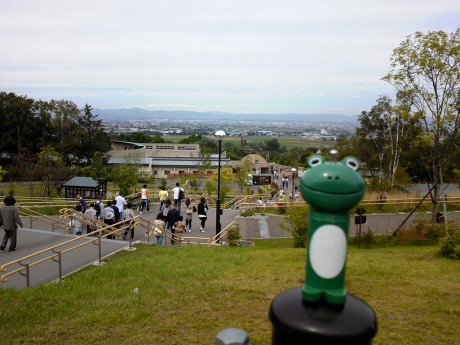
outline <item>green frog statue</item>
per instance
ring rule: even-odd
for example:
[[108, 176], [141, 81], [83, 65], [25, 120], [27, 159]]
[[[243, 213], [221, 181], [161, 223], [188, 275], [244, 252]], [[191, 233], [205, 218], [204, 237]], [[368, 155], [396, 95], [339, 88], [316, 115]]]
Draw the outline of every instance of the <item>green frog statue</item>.
[[330, 304], [341, 305], [345, 304], [347, 293], [344, 285], [347, 251], [347, 243], [349, 228], [349, 211], [357, 205], [364, 195], [365, 185], [362, 176], [358, 173], [359, 161], [353, 157], [347, 157], [337, 162], [337, 151], [333, 150], [330, 154], [330, 160], [326, 162], [320, 154], [309, 157], [308, 161], [309, 169], [305, 172], [300, 181], [300, 189], [303, 199], [311, 206], [310, 215], [310, 222], [308, 234], [308, 245], [306, 273], [306, 279], [302, 291], [302, 299], [307, 302], [315, 302], [323, 299]]

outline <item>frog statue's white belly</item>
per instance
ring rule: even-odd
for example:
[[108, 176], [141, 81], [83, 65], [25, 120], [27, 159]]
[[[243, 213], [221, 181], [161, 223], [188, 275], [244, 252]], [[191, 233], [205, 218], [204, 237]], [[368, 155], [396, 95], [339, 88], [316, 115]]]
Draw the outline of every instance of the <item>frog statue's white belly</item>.
[[314, 233], [310, 241], [309, 248], [309, 258], [312, 268], [319, 277], [326, 279], [330, 279], [335, 277], [341, 273], [345, 265], [347, 252], [347, 239], [343, 230], [338, 226], [330, 224], [326, 224], [319, 227]]

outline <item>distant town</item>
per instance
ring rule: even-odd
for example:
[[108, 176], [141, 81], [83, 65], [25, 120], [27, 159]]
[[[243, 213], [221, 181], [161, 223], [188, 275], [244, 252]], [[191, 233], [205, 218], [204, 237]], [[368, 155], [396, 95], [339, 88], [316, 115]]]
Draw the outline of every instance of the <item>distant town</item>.
[[208, 135], [213, 135], [217, 129], [224, 129], [227, 136], [236, 137], [258, 136], [277, 137], [295, 137], [316, 140], [335, 140], [340, 136], [348, 137], [354, 134], [358, 125], [357, 116], [350, 116], [334, 114], [238, 114], [218, 112], [168, 111], [160, 110], [156, 111], [134, 108], [132, 109], [94, 109], [94, 113], [103, 121], [106, 131], [112, 134], [141, 132], [147, 134], [163, 136], [164, 135], [191, 135], [195, 134]]
[[354, 134], [357, 126], [357, 123], [331, 123], [326, 122], [322, 123], [304, 122], [287, 122], [275, 121], [271, 122], [253, 121], [229, 121], [207, 120], [127, 120], [110, 120], [106, 119], [102, 121], [107, 132], [112, 134], [141, 132], [147, 134], [163, 136], [178, 135], [190, 135], [194, 134], [209, 135], [213, 135], [216, 129], [224, 129], [227, 136], [236, 137], [258, 136], [275, 137], [296, 137], [304, 139], [334, 141], [340, 136], [349, 137]]

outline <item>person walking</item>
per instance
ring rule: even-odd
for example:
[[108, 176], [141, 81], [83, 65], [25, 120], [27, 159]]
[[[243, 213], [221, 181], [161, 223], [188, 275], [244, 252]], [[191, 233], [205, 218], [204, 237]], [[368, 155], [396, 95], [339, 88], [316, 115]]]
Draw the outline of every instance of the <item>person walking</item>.
[[123, 236], [123, 240], [126, 240], [126, 235], [127, 237], [128, 232], [130, 232], [131, 238], [132, 241], [134, 238], [134, 229], [133, 220], [135, 216], [134, 212], [132, 209], [132, 203], [128, 201], [127, 205], [127, 209], [123, 210], [122, 216], [123, 214], [123, 220], [131, 220], [130, 222], [124, 223], [125, 228]]
[[162, 213], [160, 211], [157, 216], [153, 223], [153, 233], [155, 234], [156, 240], [156, 244], [160, 246], [162, 245], [163, 239], [163, 235], [165, 227], [165, 223], [164, 218]]
[[122, 214], [119, 209], [116, 205], [116, 201], [115, 198], [112, 202], [110, 207], [111, 207], [115, 216], [115, 218], [114, 216], [115, 223], [117, 223], [122, 221]]
[[[98, 218], [97, 214], [97, 210], [95, 208], [96, 204], [95, 203], [91, 203], [89, 208], [85, 211], [84, 215], [88, 217], [97, 219]], [[95, 229], [95, 227], [93, 227], [87, 224], [87, 234], [94, 231]]]
[[174, 245], [175, 239], [174, 232], [175, 234], [175, 225], [178, 221], [180, 214], [176, 207], [176, 205], [172, 205], [168, 212], [167, 219], [168, 217], [168, 227], [173, 235], [173, 237], [171, 240], [171, 244]]
[[4, 225], [3, 226], [5, 233], [3, 239], [1, 243], [0, 250], [4, 251], [6, 247], [9, 239], [10, 241], [9, 251], [15, 251], [17, 243], [17, 232], [18, 224], [22, 229], [23, 225], [19, 215], [17, 208], [14, 206], [16, 202], [15, 198], [12, 196], [7, 196], [4, 200], [5, 205], [0, 208], [0, 225]]
[[162, 187], [158, 194], [160, 203], [160, 212], [163, 208], [163, 206], [166, 201], [167, 200], [169, 195], [165, 188], [166, 187]]
[[83, 232], [83, 224], [79, 218], [78, 216], [81, 215], [82, 209], [82, 208], [81, 204], [77, 204], [76, 208], [75, 206], [75, 211], [77, 211], [73, 213], [73, 217], [75, 217], [70, 220], [71, 230], [71, 232], [76, 235], [81, 236]]
[[98, 196], [97, 200], [96, 200], [94, 208], [96, 211], [96, 215], [98, 220], [99, 219], [103, 221], [102, 212], [102, 211], [105, 207], [104, 208], [104, 204], [102, 201], [102, 196]]
[[[106, 228], [105, 233], [110, 233], [115, 230], [113, 226], [116, 222], [115, 221], [115, 215], [112, 208], [110, 207], [111, 210], [108, 210], [104, 215], [104, 223], [106, 224]], [[110, 234], [105, 238], [110, 239], [115, 239], [115, 235], [114, 234]], [[108, 206], [105, 210], [109, 208]]]
[[101, 212], [101, 220], [104, 221], [106, 219], [105, 216], [108, 212], [112, 212], [113, 214], [113, 210], [111, 206], [112, 204], [112, 202], [111, 201], [107, 201], [107, 207], [103, 208]]
[[122, 196], [122, 192], [120, 191], [118, 196], [115, 199], [116, 206], [118, 207], [120, 214], [123, 214], [125, 204], [126, 206], [127, 204], [127, 203], [126, 199]]
[[150, 213], [149, 200], [147, 186], [147, 184], [144, 184], [142, 189], [141, 190], [141, 205], [140, 214], [144, 214], [143, 213], [144, 208], [146, 208], [148, 213], [149, 211]]
[[175, 231], [174, 236], [175, 244], [179, 246], [180, 246], [184, 232], [186, 232], [186, 226], [183, 222], [183, 216], [179, 215], [178, 218], [177, 222], [175, 223], [174, 228]]
[[192, 230], [192, 225], [193, 213], [196, 212], [196, 207], [193, 205], [192, 204], [190, 198], [187, 198], [185, 202], [186, 209], [185, 212], [185, 216], [184, 218], [186, 227], [186, 231], [191, 232]]
[[171, 208], [171, 204], [172, 204], [170, 199], [167, 199], [163, 205], [163, 209], [159, 211], [162, 213], [163, 219], [165, 223], [165, 229], [169, 229], [169, 225], [168, 216], [169, 211]]
[[184, 197], [184, 189], [180, 187], [180, 183], [178, 182], [177, 182], [175, 187], [172, 189], [173, 195], [174, 207], [175, 205], [179, 212], [180, 214], [181, 208], [181, 201]]
[[200, 232], [204, 233], [205, 231], [205, 224], [207, 219], [207, 215], [206, 211], [208, 210], [208, 206], [207, 206], [205, 197], [201, 197], [200, 202], [198, 205], [198, 216], [200, 219], [201, 223]]

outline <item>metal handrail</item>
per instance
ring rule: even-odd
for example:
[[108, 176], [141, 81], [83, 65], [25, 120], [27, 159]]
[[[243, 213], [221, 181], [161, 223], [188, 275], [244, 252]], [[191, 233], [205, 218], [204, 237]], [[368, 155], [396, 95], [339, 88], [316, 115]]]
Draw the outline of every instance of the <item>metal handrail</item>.
[[[107, 225], [90, 233], [85, 236], [79, 236], [75, 238], [44, 249], [34, 253], [7, 263], [0, 267], [0, 272], [8, 272], [0, 277], [0, 282], [6, 282], [8, 277], [17, 273], [26, 276], [28, 288], [30, 286], [29, 279], [29, 268], [49, 260], [53, 260], [57, 257], [61, 258], [61, 255], [92, 243], [99, 242], [96, 244], [99, 248], [99, 262], [100, 264], [102, 259], [101, 254], [101, 239], [106, 237], [123, 231], [128, 227], [137, 225], [135, 218], [133, 218], [111, 225]], [[24, 260], [30, 259], [50, 251], [54, 253], [53, 254], [34, 262], [23, 264]], [[57, 248], [82, 240], [83, 238], [87, 241], [66, 249], [56, 251]], [[8, 271], [8, 267], [18, 263], [21, 267], [9, 272]], [[58, 263], [59, 263], [60, 279], [62, 279], [61, 263], [59, 258]], [[91, 236], [97, 236], [94, 238], [87, 238]], [[26, 273], [21, 273], [26, 269]], [[120, 227], [120, 225], [125, 225], [124, 227]]]
[[237, 222], [233, 221], [232, 222], [219, 232], [219, 233], [212, 237], [203, 237], [187, 236], [183, 236], [182, 239], [181, 244], [186, 244], [191, 245], [189, 244], [208, 245], [222, 245], [221, 240], [234, 225]]
[[25, 217], [29, 217], [30, 224], [30, 228], [32, 228], [32, 219], [43, 222], [47, 224], [52, 226], [52, 230], [54, 233], [55, 226], [59, 229], [68, 230], [66, 224], [58, 219], [53, 218], [42, 214], [29, 208], [25, 207], [21, 205], [17, 205], [17, 206], [20, 216]]
[[[102, 220], [87, 216], [70, 208], [64, 208], [59, 211], [61, 219], [77, 219], [84, 224], [96, 229], [89, 233], [52, 246], [4, 264], [0, 268], [0, 272], [5, 272], [0, 277], [0, 282], [7, 282], [9, 276], [18, 273], [27, 278], [27, 286], [30, 287], [30, 268], [40, 264], [49, 260], [56, 261], [59, 265], [59, 279], [62, 279], [62, 265], [61, 263], [62, 255], [70, 252], [89, 244], [95, 244], [99, 250], [99, 263], [102, 263], [102, 238], [119, 234], [132, 226], [140, 226], [148, 229], [147, 234], [149, 240], [152, 231], [156, 226], [152, 221], [146, 219], [139, 215], [129, 219], [110, 225], [105, 224]], [[161, 229], [165, 244], [167, 240], [175, 241], [178, 246], [185, 244], [191, 244], [222, 245], [221, 240], [229, 230], [236, 222], [232, 222], [220, 232], [211, 238], [205, 237], [199, 237], [183, 236], [175, 234], [166, 229]], [[54, 230], [54, 226], [57, 225], [70, 233], [71, 225], [66, 221], [61, 221], [41, 214], [26, 207], [18, 205], [18, 208], [30, 217], [52, 225]], [[30, 263], [24, 263], [25, 260], [36, 258], [38, 256], [49, 252], [53, 253]], [[22, 266], [9, 272], [8, 268], [18, 264]], [[85, 241], [64, 249], [58, 249], [83, 240]], [[129, 245], [131, 248], [131, 240]]]

